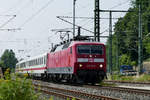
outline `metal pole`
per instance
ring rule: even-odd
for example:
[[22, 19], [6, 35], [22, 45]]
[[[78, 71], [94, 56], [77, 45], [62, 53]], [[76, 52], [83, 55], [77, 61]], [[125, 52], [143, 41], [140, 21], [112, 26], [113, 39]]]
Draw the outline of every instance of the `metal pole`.
[[94, 17], [95, 15], [94, 20], [94, 35], [95, 39], [94, 37], [95, 41], [100, 41], [100, 11], [99, 7], [100, 9], [99, 4], [99, 0], [95, 0], [95, 4]]
[[81, 34], [81, 27], [78, 27], [78, 36], [82, 35]]
[[76, 0], [73, 0], [73, 40], [75, 36], [75, 6]]
[[138, 71], [140, 75], [142, 72], [142, 66], [143, 68], [142, 63], [143, 61], [142, 60], [143, 56], [142, 58], [143, 54], [142, 56], [142, 31], [141, 18], [141, 5], [139, 3], [139, 26], [138, 39], [139, 43], [138, 50], [138, 68], [139, 66]]
[[120, 72], [119, 61], [119, 35], [118, 37], [119, 33], [120, 32], [116, 32], [116, 37], [117, 41], [116, 48], [116, 64], [118, 71], [119, 72]]
[[112, 12], [110, 10], [109, 14], [110, 12], [110, 16], [108, 17], [110, 17], [109, 22], [109, 71], [112, 76]]

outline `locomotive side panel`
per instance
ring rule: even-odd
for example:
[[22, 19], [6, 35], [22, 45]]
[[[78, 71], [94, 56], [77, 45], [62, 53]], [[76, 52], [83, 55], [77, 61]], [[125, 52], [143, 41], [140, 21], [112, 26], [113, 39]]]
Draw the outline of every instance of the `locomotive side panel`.
[[73, 63], [73, 57], [74, 57], [70, 52], [70, 48], [67, 48], [67, 49], [53, 53], [49, 53], [48, 56], [48, 62], [47, 67], [48, 73], [59, 74], [72, 74], [74, 72]]

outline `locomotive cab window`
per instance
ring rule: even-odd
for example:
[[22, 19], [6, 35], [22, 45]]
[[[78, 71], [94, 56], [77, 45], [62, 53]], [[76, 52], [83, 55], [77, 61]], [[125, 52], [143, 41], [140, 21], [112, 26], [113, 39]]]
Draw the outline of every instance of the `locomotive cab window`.
[[91, 54], [98, 54], [102, 55], [103, 53], [103, 47], [100, 45], [92, 45], [91, 48]]
[[102, 55], [103, 53], [103, 46], [101, 45], [78, 45], [77, 48], [77, 53], [80, 54], [97, 54]]

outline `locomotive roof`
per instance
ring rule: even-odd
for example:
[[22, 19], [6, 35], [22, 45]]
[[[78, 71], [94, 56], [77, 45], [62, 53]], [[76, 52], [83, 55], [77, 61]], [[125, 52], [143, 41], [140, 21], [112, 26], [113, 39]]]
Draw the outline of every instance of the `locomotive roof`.
[[72, 41], [69, 47], [76, 44], [89, 44], [90, 43], [94, 44], [98, 44], [105, 45], [103, 43], [97, 42], [84, 41]]
[[72, 42], [68, 42], [64, 44], [55, 46], [51, 51], [51, 52], [55, 52], [60, 51], [67, 48], [77, 44], [90, 44], [88, 43], [97, 44], [105, 45], [103, 43], [97, 42], [83, 41], [70, 41]]

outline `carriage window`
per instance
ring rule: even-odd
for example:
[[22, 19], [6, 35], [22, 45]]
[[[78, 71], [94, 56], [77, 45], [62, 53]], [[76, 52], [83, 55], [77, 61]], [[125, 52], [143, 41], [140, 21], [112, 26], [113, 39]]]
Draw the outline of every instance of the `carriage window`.
[[43, 64], [42, 59], [41, 57], [40, 60], [40, 64]]
[[40, 63], [40, 58], [38, 58], [37, 62], [38, 60], [37, 65], [41, 64]]
[[43, 65], [43, 58], [42, 56], [41, 62]]
[[24, 62], [20, 64], [21, 69], [22, 68], [26, 67], [25, 62]]
[[41, 62], [41, 57], [39, 60], [39, 65], [43, 64]]
[[31, 61], [29, 61], [29, 66], [31, 66]]
[[44, 64], [46, 64], [46, 56], [44, 56]]
[[97, 54], [102, 55], [103, 53], [103, 49], [102, 45], [78, 45], [77, 48], [77, 52], [80, 54]]

